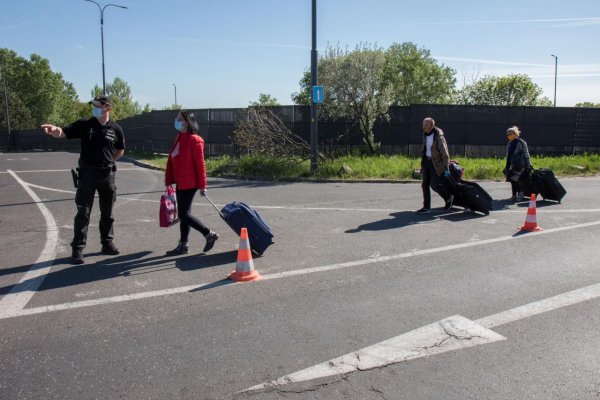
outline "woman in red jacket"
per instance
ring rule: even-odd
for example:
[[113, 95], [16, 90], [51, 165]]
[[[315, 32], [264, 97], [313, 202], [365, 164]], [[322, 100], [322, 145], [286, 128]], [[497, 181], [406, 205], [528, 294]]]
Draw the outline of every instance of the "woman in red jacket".
[[176, 193], [178, 209], [178, 215], [180, 219], [180, 241], [176, 248], [165, 253], [169, 255], [188, 254], [188, 239], [190, 228], [194, 228], [205, 236], [206, 242], [203, 252], [211, 250], [219, 236], [203, 224], [201, 220], [191, 214], [191, 208], [194, 196], [198, 188], [202, 196], [206, 195], [206, 173], [204, 157], [204, 141], [199, 135], [199, 126], [193, 113], [189, 111], [180, 111], [175, 120], [175, 128], [179, 133], [171, 150], [168, 159], [165, 174], [165, 186], [176, 184]]

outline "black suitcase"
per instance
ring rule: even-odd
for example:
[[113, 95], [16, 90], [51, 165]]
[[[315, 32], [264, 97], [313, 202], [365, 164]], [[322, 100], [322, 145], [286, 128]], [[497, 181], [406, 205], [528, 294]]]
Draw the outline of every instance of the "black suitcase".
[[454, 190], [455, 181], [448, 177], [440, 176], [432, 177], [431, 186], [430, 184], [431, 189], [439, 195], [444, 199], [448, 198], [449, 194], [453, 194]]
[[251, 250], [261, 256], [267, 248], [273, 243], [274, 236], [270, 227], [264, 220], [256, 210], [244, 203], [240, 202], [233, 202], [225, 205], [220, 211], [210, 199], [206, 196], [207, 199], [219, 213], [221, 217], [239, 237], [242, 227], [247, 228], [248, 236]]
[[544, 168], [535, 170], [532, 174], [533, 181], [538, 191], [544, 200], [553, 200], [560, 203], [562, 199], [566, 194], [566, 191], [556, 178], [552, 170]]
[[488, 215], [493, 206], [493, 199], [478, 183], [462, 180], [459, 182], [454, 182], [454, 188], [453, 192], [454, 196], [454, 200], [453, 205], [460, 206]]
[[525, 198], [529, 199], [533, 193], [536, 197], [539, 193], [539, 190], [533, 177], [532, 172], [524, 171], [520, 178], [518, 182], [520, 186], [521, 191], [523, 192]]

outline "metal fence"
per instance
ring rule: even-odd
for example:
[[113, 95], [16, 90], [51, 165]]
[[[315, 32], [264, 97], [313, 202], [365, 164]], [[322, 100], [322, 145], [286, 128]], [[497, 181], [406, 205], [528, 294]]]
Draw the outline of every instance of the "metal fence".
[[[542, 155], [566, 155], [588, 153], [600, 153], [600, 108], [538, 107], [462, 106], [456, 105], [414, 105], [405, 107], [390, 107], [389, 119], [378, 121], [374, 128], [376, 141], [381, 142], [381, 152], [387, 154], [419, 155], [422, 139], [421, 123], [424, 118], [430, 116], [436, 120], [436, 124], [444, 130], [452, 156], [481, 157], [502, 157], [506, 150], [506, 128], [517, 124], [521, 129], [523, 138], [528, 142], [532, 154]], [[168, 151], [175, 136], [173, 124], [177, 111], [155, 111], [119, 121], [124, 130], [127, 149], [164, 153]], [[194, 110], [204, 138], [206, 156], [235, 155], [236, 150], [229, 140], [237, 122], [248, 120], [248, 110], [244, 108]], [[43, 150], [75, 150], [79, 148], [78, 141], [58, 140], [47, 136], [39, 129], [27, 131], [12, 131], [9, 138], [7, 131], [0, 131], [0, 149], [20, 151]], [[326, 153], [346, 151], [362, 147], [360, 132], [347, 120], [320, 120], [319, 125], [319, 149]], [[306, 106], [282, 106], [271, 108], [291, 131], [310, 142], [310, 108]]]

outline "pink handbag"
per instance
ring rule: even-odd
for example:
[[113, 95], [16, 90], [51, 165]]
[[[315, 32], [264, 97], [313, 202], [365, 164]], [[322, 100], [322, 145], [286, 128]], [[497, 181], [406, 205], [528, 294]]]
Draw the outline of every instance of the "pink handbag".
[[177, 203], [175, 191], [171, 185], [169, 185], [161, 196], [160, 203], [159, 217], [159, 221], [160, 227], [169, 227], [175, 224], [179, 221], [177, 217]]

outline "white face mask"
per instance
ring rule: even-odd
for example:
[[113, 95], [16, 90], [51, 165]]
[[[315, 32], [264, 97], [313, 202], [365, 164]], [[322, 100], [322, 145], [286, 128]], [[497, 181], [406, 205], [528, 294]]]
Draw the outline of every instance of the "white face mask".
[[102, 108], [96, 107], [97, 106], [92, 106], [92, 113], [93, 117], [98, 118], [100, 118], [102, 116], [102, 112], [103, 112]]

